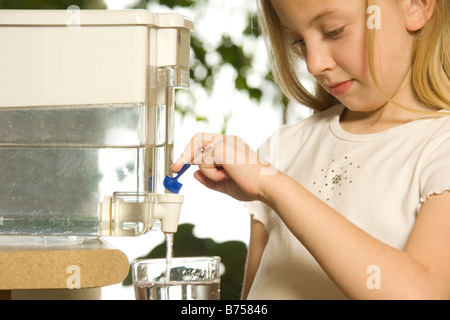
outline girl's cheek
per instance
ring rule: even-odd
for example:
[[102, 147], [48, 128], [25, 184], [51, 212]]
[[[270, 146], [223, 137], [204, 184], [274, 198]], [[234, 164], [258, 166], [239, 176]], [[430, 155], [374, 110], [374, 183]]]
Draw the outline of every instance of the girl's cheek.
[[337, 63], [348, 73], [356, 77], [360, 77], [365, 78], [369, 70], [368, 57], [367, 51], [365, 45], [361, 45], [361, 41], [348, 38], [349, 39], [343, 39], [339, 47], [335, 50], [337, 58]]

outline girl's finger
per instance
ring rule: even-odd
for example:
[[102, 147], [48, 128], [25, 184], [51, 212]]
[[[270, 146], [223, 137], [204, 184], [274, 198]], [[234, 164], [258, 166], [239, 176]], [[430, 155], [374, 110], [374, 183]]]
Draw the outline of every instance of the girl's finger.
[[214, 158], [212, 155], [212, 153], [216, 144], [221, 142], [222, 138], [222, 135], [216, 134], [199, 133], [194, 136], [185, 148], [182, 154], [178, 160], [171, 166], [172, 172], [177, 172], [181, 169], [183, 165], [187, 163], [196, 164], [205, 164], [214, 165]]

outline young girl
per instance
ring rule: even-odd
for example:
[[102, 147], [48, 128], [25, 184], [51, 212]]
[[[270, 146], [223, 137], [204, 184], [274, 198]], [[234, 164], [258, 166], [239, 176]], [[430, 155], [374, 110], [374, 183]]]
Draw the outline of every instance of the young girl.
[[[448, 0], [260, 0], [261, 23], [267, 37], [275, 74], [281, 87], [288, 96], [316, 110], [316, 114], [294, 125], [281, 127], [261, 148], [258, 155], [237, 137], [200, 134], [194, 137], [172, 169], [176, 173], [185, 162], [200, 165], [195, 177], [209, 188], [226, 193], [239, 200], [247, 201], [252, 218], [251, 233], [244, 285], [243, 298], [254, 299], [397, 299], [412, 298], [450, 299], [450, 119], [449, 42], [450, 4]], [[314, 95], [306, 91], [297, 77], [296, 66], [302, 59], [318, 85]]]

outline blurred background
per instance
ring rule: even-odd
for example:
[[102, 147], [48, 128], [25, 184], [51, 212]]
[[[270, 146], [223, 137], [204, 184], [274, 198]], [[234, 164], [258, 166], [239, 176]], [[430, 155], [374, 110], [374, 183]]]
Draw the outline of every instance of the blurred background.
[[[178, 157], [193, 135], [198, 132], [219, 133], [237, 135], [244, 139], [255, 150], [280, 126], [293, 123], [310, 115], [310, 109], [290, 102], [282, 95], [273, 82], [265, 47], [256, 18], [256, 1], [228, 0], [79, 0], [0, 0], [0, 9], [66, 9], [73, 4], [82, 9], [105, 9], [116, 10], [138, 8], [158, 12], [177, 11], [194, 21], [195, 29], [191, 35], [191, 74], [190, 89], [177, 90], [174, 159]], [[250, 218], [244, 204], [205, 188], [192, 177], [194, 169], [190, 169], [180, 180], [183, 184], [182, 194], [186, 195], [181, 214], [179, 230], [174, 236], [174, 256], [221, 255], [225, 271], [222, 275], [221, 299], [239, 299], [249, 236]], [[151, 232], [138, 238], [107, 237], [107, 241], [125, 253], [130, 261], [140, 257], [165, 257], [164, 237], [161, 232]], [[102, 289], [102, 299], [134, 299], [134, 292], [128, 277], [123, 283]]]

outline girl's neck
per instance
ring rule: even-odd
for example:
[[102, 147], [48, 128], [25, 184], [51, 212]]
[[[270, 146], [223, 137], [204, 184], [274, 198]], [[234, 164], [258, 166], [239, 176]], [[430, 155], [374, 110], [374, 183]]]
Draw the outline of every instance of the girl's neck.
[[[346, 108], [341, 116], [340, 121], [341, 127], [348, 132], [358, 134], [367, 134], [380, 132], [394, 127], [408, 123], [415, 120], [430, 116], [430, 115], [433, 110], [421, 102], [415, 94], [412, 86], [407, 85], [392, 98], [392, 100], [412, 110], [402, 108], [389, 101], [375, 110], [366, 112], [356, 111]], [[413, 111], [415, 110], [420, 112]]]
[[394, 107], [399, 109], [395, 114], [391, 113], [388, 115], [382, 107], [381, 108], [371, 112], [356, 112], [346, 108], [342, 114], [340, 120], [340, 122], [342, 129], [350, 133], [361, 134], [368, 134], [381, 132], [397, 126], [405, 124], [418, 119], [424, 117], [424, 114], [404, 110], [396, 106]]

